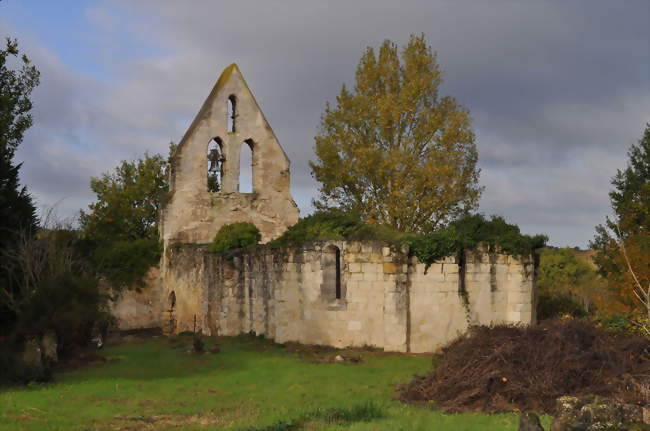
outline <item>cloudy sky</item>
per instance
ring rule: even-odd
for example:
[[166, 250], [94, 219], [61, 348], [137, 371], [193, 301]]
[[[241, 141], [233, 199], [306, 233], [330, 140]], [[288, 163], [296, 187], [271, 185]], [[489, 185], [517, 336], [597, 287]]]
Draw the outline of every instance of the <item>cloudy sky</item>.
[[525, 233], [547, 233], [553, 245], [586, 246], [609, 209], [610, 178], [626, 164], [626, 150], [639, 139], [650, 116], [650, 0], [489, 0], [331, 0], [327, 1], [293, 0], [224, 1], [128, 0], [0, 0], [0, 35], [15, 38], [42, 72], [41, 86], [34, 92], [35, 122], [17, 156], [23, 161], [22, 178], [42, 207], [57, 204], [59, 215], [73, 215], [92, 200], [88, 179], [116, 166], [119, 160], [138, 157], [146, 151], [165, 153], [170, 140], [179, 141], [223, 68], [236, 61], [292, 162], [292, 190], [303, 214], [309, 213], [317, 189], [306, 164], [313, 156], [313, 139], [326, 101], [333, 101], [343, 82], [351, 85], [358, 60], [366, 46], [377, 46], [387, 37], [402, 46], [412, 33], [425, 33], [446, 75], [442, 92], [453, 96], [470, 109], [476, 130], [484, 192], [479, 210], [486, 214], [500, 214], [520, 225]]

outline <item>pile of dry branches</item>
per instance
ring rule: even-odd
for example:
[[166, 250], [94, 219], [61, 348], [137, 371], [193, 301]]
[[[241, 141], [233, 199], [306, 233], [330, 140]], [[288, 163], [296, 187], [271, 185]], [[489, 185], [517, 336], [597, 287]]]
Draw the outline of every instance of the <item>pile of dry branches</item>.
[[465, 336], [457, 340], [443, 350], [431, 375], [418, 377], [400, 389], [401, 399], [408, 402], [433, 402], [437, 407], [449, 412], [470, 411], [499, 412], [530, 409], [551, 413], [556, 398], [563, 395], [580, 395], [591, 394], [609, 397], [620, 402], [642, 404], [650, 403], [650, 340], [637, 336], [606, 331], [579, 320], [549, 321], [540, 325], [525, 328], [508, 326], [475, 327]]

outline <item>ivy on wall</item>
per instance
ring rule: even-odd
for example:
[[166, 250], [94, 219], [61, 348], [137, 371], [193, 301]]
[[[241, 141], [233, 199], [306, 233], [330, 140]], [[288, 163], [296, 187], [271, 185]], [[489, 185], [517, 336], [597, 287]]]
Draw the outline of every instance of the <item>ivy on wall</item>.
[[[272, 247], [298, 246], [307, 243], [326, 240], [347, 240], [352, 241], [379, 240], [394, 244], [409, 244], [410, 253], [429, 266], [434, 262], [448, 256], [458, 256], [466, 250], [476, 250], [480, 244], [492, 249], [499, 248], [505, 253], [521, 257], [533, 255], [535, 251], [545, 246], [548, 239], [545, 235], [526, 235], [521, 233], [517, 225], [507, 223], [503, 217], [497, 216], [486, 217], [480, 214], [465, 216], [451, 223], [445, 228], [423, 234], [413, 234], [400, 232], [390, 227], [364, 222], [357, 215], [334, 210], [317, 212], [300, 220], [297, 224], [289, 228], [283, 235], [268, 244]], [[243, 247], [257, 242], [246, 241], [250, 236], [249, 230], [234, 225], [226, 225], [222, 230], [228, 230], [228, 248], [214, 247], [221, 233], [217, 234], [211, 251], [223, 251], [237, 247]]]

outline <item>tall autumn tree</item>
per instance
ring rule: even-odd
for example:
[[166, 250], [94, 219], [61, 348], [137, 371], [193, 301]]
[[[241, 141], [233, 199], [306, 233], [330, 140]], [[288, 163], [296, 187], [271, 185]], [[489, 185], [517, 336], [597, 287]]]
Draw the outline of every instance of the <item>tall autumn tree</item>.
[[596, 236], [591, 245], [597, 252], [595, 259], [601, 273], [620, 296], [624, 300], [632, 307], [639, 309], [650, 318], [650, 124], [647, 124], [643, 136], [637, 145], [633, 145], [628, 152], [629, 161], [625, 170], [619, 170], [612, 180], [613, 189], [609, 194], [613, 213], [612, 217], [607, 218], [605, 224], [596, 227]]
[[313, 177], [320, 182], [320, 198], [315, 204], [320, 207], [334, 207], [359, 214], [367, 220], [392, 226], [400, 230], [415, 232], [429, 231], [477, 207], [482, 188], [478, 185], [477, 150], [469, 112], [452, 97], [438, 95], [443, 76], [434, 54], [423, 36], [412, 36], [399, 55], [396, 44], [386, 39], [377, 53], [370, 46], [362, 57], [356, 71], [356, 81], [353, 91], [343, 85], [335, 107], [327, 104], [316, 140], [316, 161], [310, 162]]

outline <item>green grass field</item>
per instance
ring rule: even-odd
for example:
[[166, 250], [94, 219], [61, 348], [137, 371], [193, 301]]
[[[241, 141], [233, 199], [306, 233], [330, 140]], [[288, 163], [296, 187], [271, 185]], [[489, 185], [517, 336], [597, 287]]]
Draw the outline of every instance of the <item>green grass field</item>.
[[[414, 374], [426, 372], [432, 366], [430, 357], [359, 351], [333, 351], [279, 346], [264, 340], [245, 338], [206, 339], [206, 347], [219, 343], [221, 353], [198, 355], [190, 354], [191, 337], [164, 338], [160, 337], [110, 346], [103, 351], [109, 362], [86, 365], [78, 370], [56, 374], [54, 383], [0, 390], [0, 430], [160, 430], [175, 429], [200, 430], [213, 429], [263, 431], [310, 430], [516, 430], [517, 414], [490, 415], [476, 414], [447, 415], [430, 408], [406, 405], [396, 400], [395, 386], [409, 380]], [[326, 360], [338, 354], [362, 356], [361, 363], [334, 363]]]

